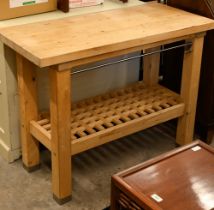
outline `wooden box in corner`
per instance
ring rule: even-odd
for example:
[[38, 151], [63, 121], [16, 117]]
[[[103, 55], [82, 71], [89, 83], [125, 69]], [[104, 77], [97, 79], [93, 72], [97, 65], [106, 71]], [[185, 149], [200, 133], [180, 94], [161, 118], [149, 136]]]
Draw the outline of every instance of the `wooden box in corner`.
[[211, 147], [199, 141], [197, 141], [189, 145], [177, 149], [150, 160], [135, 167], [129, 169], [113, 176], [112, 181], [111, 210], [214, 210], [214, 148]]
[[42, 13], [55, 10], [57, 9], [57, 0], [1, 0], [0, 3], [0, 20], [4, 20], [18, 17], [35, 14]]

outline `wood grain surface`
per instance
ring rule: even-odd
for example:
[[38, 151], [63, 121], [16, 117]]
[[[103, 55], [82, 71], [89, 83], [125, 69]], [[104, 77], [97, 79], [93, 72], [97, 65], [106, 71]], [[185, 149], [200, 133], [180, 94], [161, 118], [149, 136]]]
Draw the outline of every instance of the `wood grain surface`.
[[144, 5], [110, 11], [72, 17], [57, 20], [40, 22], [39, 23], [29, 24], [7, 28], [0, 31], [0, 38], [3, 42], [35, 64], [41, 67], [64, 63], [70, 61], [94, 56], [115, 51], [127, 49], [131, 47], [143, 45], [160, 41], [202, 32], [207, 30], [214, 29], [214, 21], [206, 18], [164, 5], [153, 2]]
[[[70, 121], [71, 133], [69, 141], [71, 141], [72, 149], [70, 154], [73, 155], [117, 139], [130, 134], [147, 128], [174, 118], [182, 116], [184, 113], [184, 105], [179, 96], [171, 91], [158, 85], [153, 85], [152, 87], [148, 87], [141, 82], [138, 82], [125, 88], [87, 99], [74, 104], [72, 104], [71, 119]], [[38, 121], [31, 121], [31, 126], [30, 130], [32, 135], [50, 150], [52, 151], [52, 143], [51, 135], [53, 135], [53, 128], [50, 122], [49, 114], [48, 114]], [[68, 126], [69, 122], [65, 125]]]
[[[121, 190], [130, 198], [146, 209], [159, 210], [202, 210], [212, 210], [214, 206], [214, 167], [213, 169], [214, 161], [214, 152], [213, 148], [199, 141], [193, 143], [161, 155], [118, 174], [114, 175], [113, 180], [113, 184]], [[157, 201], [150, 196], [155, 194], [162, 198], [162, 201]], [[115, 208], [112, 205], [112, 210]]]

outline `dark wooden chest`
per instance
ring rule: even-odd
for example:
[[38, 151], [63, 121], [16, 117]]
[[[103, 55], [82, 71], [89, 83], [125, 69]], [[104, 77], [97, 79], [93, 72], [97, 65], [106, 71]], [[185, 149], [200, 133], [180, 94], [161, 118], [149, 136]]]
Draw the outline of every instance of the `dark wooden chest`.
[[129, 169], [113, 176], [112, 179], [112, 187], [111, 210], [189, 210], [210, 210], [214, 209], [214, 149], [198, 140], [190, 145], [185, 146], [155, 158], [137, 166]]

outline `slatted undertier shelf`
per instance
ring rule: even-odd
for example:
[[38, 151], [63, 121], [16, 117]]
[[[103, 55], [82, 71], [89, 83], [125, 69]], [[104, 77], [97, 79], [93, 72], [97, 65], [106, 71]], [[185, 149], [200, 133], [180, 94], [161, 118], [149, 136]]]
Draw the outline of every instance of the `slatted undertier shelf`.
[[[151, 87], [147, 87], [140, 81], [125, 88], [110, 92], [105, 94], [81, 101], [72, 105], [71, 124], [71, 133], [72, 155], [79, 153], [86, 150], [103, 144], [130, 134], [147, 128], [180, 116], [184, 115], [184, 104], [181, 100], [179, 95], [159, 85], [156, 85]], [[31, 121], [31, 134], [50, 150], [51, 150], [51, 127], [49, 114], [39, 121]]]

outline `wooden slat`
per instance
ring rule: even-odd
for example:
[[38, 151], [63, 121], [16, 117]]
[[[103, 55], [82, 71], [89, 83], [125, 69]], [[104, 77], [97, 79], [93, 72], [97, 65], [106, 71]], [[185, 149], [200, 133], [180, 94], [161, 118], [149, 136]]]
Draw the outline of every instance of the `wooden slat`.
[[[151, 43], [155, 43], [206, 31], [214, 28], [214, 21], [210, 19], [193, 14], [174, 8], [154, 2], [143, 5], [97, 13], [65, 18], [61, 19], [30, 24], [2, 29], [0, 37], [2, 41], [20, 54], [41, 67], [53, 65], [91, 57], [132, 48], [146, 45]], [[60, 39], [56, 38], [56, 34], [60, 34]]]
[[39, 142], [30, 134], [30, 123], [28, 123], [32, 120], [38, 120], [37, 100], [36, 83], [36, 72], [34, 71], [35, 65], [30, 62], [21, 56], [17, 54], [17, 60], [16, 58], [17, 66], [18, 83], [19, 95], [20, 106], [21, 124], [21, 133], [22, 153], [22, 157], [23, 163], [28, 170], [38, 165], [39, 165], [40, 161], [39, 146]]
[[[175, 93], [158, 85], [148, 87], [143, 84], [143, 82], [138, 82], [134, 84], [122, 89], [117, 90], [98, 96], [78, 102], [73, 105], [70, 123], [71, 129], [71, 133], [72, 149], [71, 154], [76, 154], [83, 151], [105, 143], [143, 129], [182, 115], [184, 111], [184, 104], [180, 101], [180, 97]], [[50, 150], [50, 132], [53, 131], [48, 118], [39, 121], [30, 123], [32, 127], [31, 132], [41, 143], [46, 144]]]
[[183, 145], [189, 143], [193, 141], [194, 125], [195, 119], [196, 107], [198, 92], [200, 73], [201, 64], [202, 52], [204, 40], [204, 36], [199, 36], [201, 37], [196, 37], [193, 41], [192, 51], [188, 52], [188, 51], [184, 54], [183, 69], [182, 76], [181, 93], [181, 97], [185, 104], [185, 112], [184, 116], [181, 117], [178, 122], [177, 131], [176, 142], [181, 145]]
[[[78, 139], [73, 136], [71, 138], [72, 150], [71, 155], [73, 155], [92, 148], [96, 146], [98, 146], [122, 137], [125, 136], [123, 130], [124, 129], [128, 129], [129, 127], [124, 126], [125, 128], [118, 129], [118, 127], [113, 129], [115, 130], [117, 129], [118, 134], [116, 135], [118, 136], [113, 139], [111, 139], [111, 130], [108, 129], [114, 127], [112, 126], [108, 127], [104, 132], [98, 134], [93, 131], [90, 136], [83, 138]], [[36, 122], [31, 122], [31, 134], [36, 138], [45, 146], [51, 151], [51, 143], [50, 134], [44, 131], [45, 130], [40, 128]], [[176, 107], [173, 107], [173, 112], [171, 112], [171, 115], [169, 119], [163, 112], [162, 114], [166, 117], [164, 120], [162, 115], [157, 118], [161, 118], [163, 122], [178, 117], [182, 115], [184, 111], [184, 106], [185, 105], [181, 104], [180, 105], [176, 105]], [[150, 127], [145, 124], [144, 120], [148, 122], [147, 118], [143, 119], [141, 118], [143, 120], [139, 120], [140, 128], [134, 126], [136, 126], [136, 122], [132, 122], [132, 125], [130, 125], [129, 133], [127, 135], [144, 129]], [[149, 126], [153, 126], [159, 123], [154, 116], [153, 117], [152, 115], [153, 121]], [[145, 127], [141, 126], [142, 123]], [[86, 144], [85, 146], [85, 142], [87, 142]], [[127, 122], [130, 121], [129, 119]], [[157, 113], [160, 114], [160, 112]], [[107, 138], [105, 136], [106, 134]], [[117, 124], [120, 125], [122, 124]], [[119, 131], [122, 130], [121, 132]]]
[[135, 121], [126, 122], [126, 125], [122, 124], [123, 125], [118, 125], [107, 130], [101, 131], [99, 133], [88, 136], [81, 139], [73, 140], [72, 143], [72, 155], [76, 154], [106, 143], [115, 140], [124, 136], [129, 135], [133, 133], [150, 127], [169, 120], [182, 116], [184, 112], [184, 104], [180, 104], [173, 107], [171, 107], [166, 110], [162, 110], [135, 120]]

